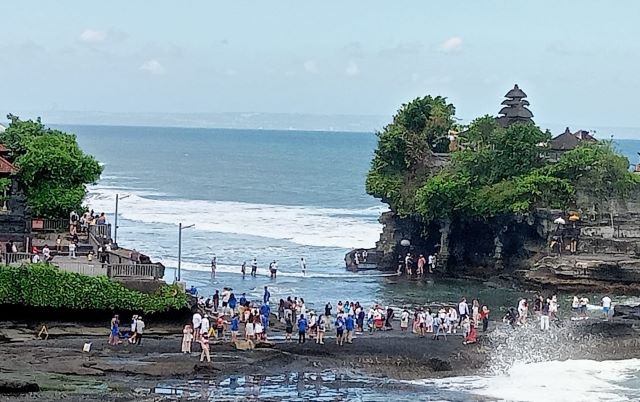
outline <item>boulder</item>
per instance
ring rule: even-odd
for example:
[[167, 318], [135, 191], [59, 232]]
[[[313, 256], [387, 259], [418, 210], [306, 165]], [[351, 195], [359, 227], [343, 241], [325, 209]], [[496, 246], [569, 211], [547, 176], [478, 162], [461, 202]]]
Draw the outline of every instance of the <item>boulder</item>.
[[4, 380], [0, 379], [0, 394], [22, 394], [26, 393], [39, 392], [40, 389], [37, 383], [33, 382], [16, 380]]
[[614, 317], [621, 318], [625, 319], [640, 320], [640, 305], [636, 305], [634, 306], [617, 304], [614, 308]]
[[255, 344], [250, 340], [239, 340], [234, 343], [235, 348], [238, 350], [251, 350], [255, 348]]

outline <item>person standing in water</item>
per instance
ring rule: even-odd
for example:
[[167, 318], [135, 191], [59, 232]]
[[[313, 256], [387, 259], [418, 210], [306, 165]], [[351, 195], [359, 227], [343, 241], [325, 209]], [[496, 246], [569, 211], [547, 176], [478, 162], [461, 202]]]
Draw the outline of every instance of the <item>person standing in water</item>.
[[306, 274], [306, 262], [304, 258], [305, 257], [302, 257], [300, 263], [301, 270], [304, 277]]
[[211, 275], [212, 279], [215, 279], [216, 275], [217, 263], [217, 258], [215, 254], [214, 254], [211, 261]]
[[251, 276], [256, 277], [257, 273], [257, 268], [258, 266], [256, 258], [255, 257], [252, 261], [251, 266]]
[[242, 279], [245, 279], [246, 271], [246, 261], [243, 261], [242, 265], [241, 266]]

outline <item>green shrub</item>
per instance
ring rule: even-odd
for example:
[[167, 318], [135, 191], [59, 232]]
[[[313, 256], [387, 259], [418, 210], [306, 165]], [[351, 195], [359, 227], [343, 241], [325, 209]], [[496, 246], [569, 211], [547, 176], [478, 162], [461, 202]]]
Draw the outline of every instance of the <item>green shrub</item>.
[[104, 276], [92, 277], [61, 271], [54, 267], [41, 263], [15, 267], [0, 266], [0, 304], [19, 304], [36, 307], [109, 310], [132, 311], [139, 311], [145, 314], [162, 312], [181, 309], [187, 307], [187, 295], [174, 285], [164, 285], [156, 294], [147, 294], [137, 291], [128, 289]]

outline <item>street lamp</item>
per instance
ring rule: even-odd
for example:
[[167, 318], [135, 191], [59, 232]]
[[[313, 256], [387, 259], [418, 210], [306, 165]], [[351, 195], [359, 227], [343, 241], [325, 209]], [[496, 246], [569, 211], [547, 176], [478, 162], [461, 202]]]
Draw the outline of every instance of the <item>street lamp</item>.
[[117, 239], [118, 219], [118, 207], [119, 199], [125, 199], [129, 197], [131, 195], [125, 195], [119, 198], [119, 194], [116, 194], [115, 210], [114, 227], [114, 238], [113, 242], [115, 247], [117, 248]]
[[195, 226], [195, 224], [193, 224], [186, 226], [182, 226], [182, 224], [180, 221], [179, 225], [179, 229], [178, 250], [178, 258], [177, 277], [177, 281], [180, 282], [181, 278], [181, 250], [182, 234], [182, 230], [185, 229], [191, 228]]

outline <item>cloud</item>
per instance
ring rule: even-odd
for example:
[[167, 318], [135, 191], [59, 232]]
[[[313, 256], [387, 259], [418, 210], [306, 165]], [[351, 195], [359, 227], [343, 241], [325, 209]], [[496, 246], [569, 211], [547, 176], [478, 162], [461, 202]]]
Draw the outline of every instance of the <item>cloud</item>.
[[319, 73], [319, 70], [317, 64], [314, 60], [308, 60], [303, 63], [303, 64], [305, 71], [306, 71], [311, 74], [315, 74]]
[[452, 53], [462, 51], [463, 41], [460, 37], [455, 36], [447, 39], [443, 42], [441, 43], [439, 47], [440, 51], [444, 52], [445, 53]]
[[164, 74], [166, 70], [165, 69], [163, 65], [161, 63], [154, 59], [149, 59], [144, 62], [139, 68], [139, 70], [146, 72], [153, 75], [160, 75]]
[[352, 61], [350, 61], [345, 70], [345, 74], [348, 76], [356, 76], [360, 74], [360, 70], [359, 67], [356, 62]]
[[82, 42], [89, 43], [97, 43], [104, 42], [107, 38], [108, 34], [104, 31], [94, 30], [90, 29], [86, 29], [80, 34], [79, 38]]

